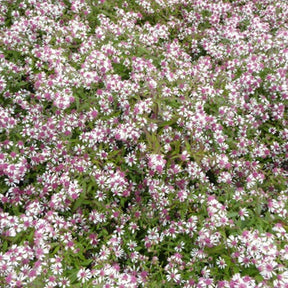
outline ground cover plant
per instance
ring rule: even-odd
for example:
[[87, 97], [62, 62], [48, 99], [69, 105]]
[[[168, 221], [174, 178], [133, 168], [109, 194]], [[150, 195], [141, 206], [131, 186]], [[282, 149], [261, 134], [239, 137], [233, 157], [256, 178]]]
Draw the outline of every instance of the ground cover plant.
[[288, 82], [288, 1], [270, 0], [250, 1], [206, 0], [58, 0], [0, 0], [0, 7], [0, 287], [132, 287], [233, 287], [288, 287], [288, 181], [288, 120], [287, 116]]

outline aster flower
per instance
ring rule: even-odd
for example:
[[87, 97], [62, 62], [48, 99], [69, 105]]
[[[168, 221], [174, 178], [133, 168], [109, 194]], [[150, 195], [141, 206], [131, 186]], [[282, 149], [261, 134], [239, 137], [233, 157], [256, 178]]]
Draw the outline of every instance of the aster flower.
[[270, 279], [271, 278], [275, 275], [276, 275], [276, 271], [273, 270], [276, 268], [277, 264], [275, 261], [271, 261], [268, 263], [263, 263], [258, 269], [260, 270], [260, 274], [266, 279]]
[[177, 269], [173, 268], [170, 270], [168, 270], [168, 275], [167, 273], [166, 277], [168, 281], [172, 281], [178, 283], [178, 282], [181, 278], [181, 275], [177, 273], [180, 272]]
[[225, 261], [222, 257], [219, 257], [216, 262], [217, 266], [221, 269], [224, 269], [227, 265]]
[[77, 276], [78, 280], [82, 283], [84, 283], [88, 281], [90, 281], [88, 280], [92, 277], [91, 272], [89, 269], [82, 268], [78, 271]]
[[245, 220], [245, 217], [246, 219], [249, 215], [249, 213], [245, 207], [243, 208], [241, 208], [238, 213], [240, 217], [241, 220]]
[[66, 277], [60, 277], [58, 284], [59, 286], [65, 288], [70, 287], [70, 282], [68, 278]]
[[[25, 287], [41, 281], [48, 287], [88, 286], [129, 287], [165, 285], [165, 281], [180, 287], [284, 287], [286, 283], [287, 237], [285, 222], [287, 215], [287, 172], [285, 162], [288, 146], [286, 104], [288, 98], [287, 71], [287, 1], [195, 1], [189, 0], [99, 1], [93, 6], [91, 1], [31, 1], [15, 4], [2, 1], [0, 15], [0, 181], [0, 229], [1, 235], [0, 272], [1, 284], [8, 287]], [[226, 269], [240, 272], [231, 276], [224, 274]], [[66, 271], [80, 270], [74, 276]], [[254, 206], [255, 214], [248, 220]]]

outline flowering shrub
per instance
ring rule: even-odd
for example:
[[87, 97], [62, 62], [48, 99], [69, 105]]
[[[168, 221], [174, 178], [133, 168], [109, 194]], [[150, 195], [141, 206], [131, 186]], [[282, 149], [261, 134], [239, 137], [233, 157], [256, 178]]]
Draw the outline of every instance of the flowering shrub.
[[0, 199], [0, 287], [186, 287], [233, 287], [288, 287], [288, 178], [288, 120], [287, 116], [288, 94], [288, 5], [287, 1], [265, 0], [258, 1], [164, 0], [99, 0], [23, 0], [1, 1], [0, 5]]

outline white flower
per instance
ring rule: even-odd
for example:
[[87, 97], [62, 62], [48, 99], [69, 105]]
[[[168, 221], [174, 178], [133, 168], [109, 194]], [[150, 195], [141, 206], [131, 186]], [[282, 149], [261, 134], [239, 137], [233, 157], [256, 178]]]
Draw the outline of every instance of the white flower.
[[78, 280], [82, 282], [80, 283], [84, 283], [88, 281], [92, 276], [91, 272], [90, 271], [90, 270], [83, 268], [82, 268], [78, 271], [77, 276]]
[[222, 257], [219, 257], [217, 261], [216, 262], [217, 266], [221, 269], [224, 269], [227, 265], [225, 261]]
[[178, 282], [181, 278], [180, 274], [178, 274], [178, 270], [176, 268], [172, 268], [169, 272], [168, 270], [168, 274], [166, 276], [167, 280], [169, 281], [173, 280], [174, 282]]
[[124, 159], [125, 159], [125, 162], [130, 168], [134, 163], [135, 165], [137, 160], [135, 154], [130, 152]]
[[269, 261], [269, 263], [264, 263], [259, 267], [260, 273], [263, 277], [265, 279], [269, 279], [273, 277], [277, 273], [273, 270], [276, 268], [277, 264], [275, 261]]
[[238, 213], [238, 215], [239, 215], [241, 220], [245, 220], [245, 217], [246, 219], [249, 215], [247, 208], [243, 207], [245, 208], [241, 208]]

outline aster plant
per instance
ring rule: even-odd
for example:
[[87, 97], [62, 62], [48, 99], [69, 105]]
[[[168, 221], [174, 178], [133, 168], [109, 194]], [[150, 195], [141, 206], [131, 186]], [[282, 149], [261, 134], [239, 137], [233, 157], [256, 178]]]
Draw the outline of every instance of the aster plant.
[[288, 173], [288, 120], [287, 116], [288, 94], [288, 5], [287, 1], [209, 0], [99, 0], [11, 0], [0, 0], [0, 258], [0, 287], [96, 287], [113, 288], [168, 287], [201, 288], [288, 287]]

